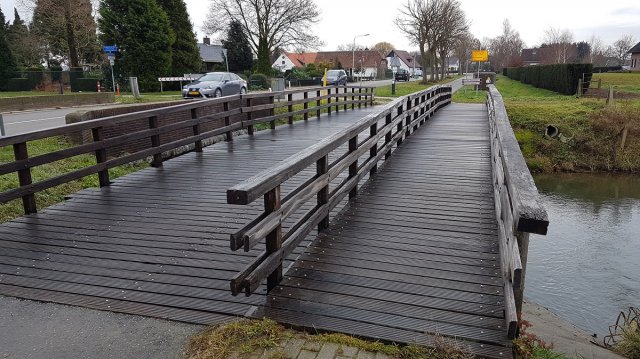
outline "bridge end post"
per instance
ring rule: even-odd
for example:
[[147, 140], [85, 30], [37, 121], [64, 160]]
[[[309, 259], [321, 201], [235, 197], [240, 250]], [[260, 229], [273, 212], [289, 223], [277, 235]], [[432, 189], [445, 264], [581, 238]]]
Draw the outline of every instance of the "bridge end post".
[[514, 290], [514, 296], [516, 307], [517, 313], [522, 313], [522, 309], [523, 303], [527, 262], [528, 258], [529, 240], [530, 233], [526, 232], [517, 231], [516, 234], [517, 243], [519, 250], [522, 268], [521, 272], [520, 281], [520, 286]]
[[[280, 187], [279, 185], [265, 194], [264, 197], [265, 215], [279, 210], [281, 206], [281, 194]], [[278, 251], [282, 246], [282, 227], [280, 223], [277, 227], [266, 236], [266, 248], [267, 256]], [[280, 283], [283, 277], [283, 271], [282, 262], [267, 278], [267, 291], [270, 291]]]

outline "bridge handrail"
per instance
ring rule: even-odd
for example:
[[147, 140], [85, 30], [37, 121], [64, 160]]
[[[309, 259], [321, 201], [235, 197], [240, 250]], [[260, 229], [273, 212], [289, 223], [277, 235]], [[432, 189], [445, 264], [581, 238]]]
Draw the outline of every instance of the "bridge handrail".
[[[357, 184], [368, 174], [372, 177], [377, 171], [377, 163], [383, 158], [388, 159], [395, 144], [400, 145], [405, 137], [422, 124], [437, 110], [451, 101], [451, 87], [435, 86], [391, 102], [375, 113], [369, 115], [337, 133], [261, 172], [227, 190], [227, 203], [232, 204], [249, 205], [264, 195], [264, 212], [230, 237], [231, 250], [243, 249], [249, 251], [265, 238], [266, 250], [230, 280], [231, 293], [236, 295], [244, 290], [248, 296], [257, 289], [263, 280], [267, 278], [267, 290], [273, 289], [282, 279], [282, 263], [315, 226], [321, 231], [327, 227], [331, 210], [337, 206], [348, 193], [350, 199], [357, 194]], [[315, 175], [289, 193], [285, 198], [281, 198], [281, 185], [287, 180], [315, 165]], [[283, 235], [283, 223], [299, 210], [308, 208], [309, 203], [313, 207], [304, 213], [300, 219], [290, 226], [288, 232]], [[347, 144], [349, 149], [330, 164], [329, 157], [332, 152]], [[348, 169], [348, 176], [341, 180], [330, 192], [330, 183]], [[365, 138], [358, 142], [358, 134], [366, 133]], [[361, 156], [365, 158], [359, 163]]]
[[526, 258], [528, 250], [529, 233], [545, 235], [549, 224], [547, 213], [541, 202], [537, 189], [526, 164], [509, 121], [503, 99], [501, 95], [494, 85], [489, 85], [487, 101], [491, 138], [492, 168], [496, 215], [498, 226], [498, 234], [505, 301], [505, 319], [509, 338], [515, 338], [518, 326], [518, 312], [521, 312], [524, 286], [524, 277], [526, 269]]
[[[227, 139], [232, 141], [233, 131], [248, 129], [249, 134], [253, 133], [255, 124], [270, 123], [271, 129], [275, 128], [277, 120], [286, 119], [292, 124], [295, 116], [302, 115], [306, 121], [311, 113], [320, 118], [322, 110], [330, 111], [372, 105], [374, 98], [374, 87], [331, 86], [320, 88], [309, 88], [275, 92], [253, 93], [196, 101], [160, 108], [118, 115], [0, 138], [0, 148], [13, 145], [14, 161], [0, 164], [0, 176], [17, 172], [20, 186], [0, 192], [0, 203], [5, 203], [21, 197], [25, 214], [37, 212], [35, 193], [97, 173], [101, 187], [110, 185], [108, 169], [152, 157], [152, 167], [162, 167], [162, 154], [184, 146], [193, 145], [196, 151], [202, 151], [203, 140], [225, 134]], [[96, 163], [50, 178], [33, 182], [31, 174], [31, 168], [89, 153], [94, 153]], [[52, 152], [30, 156], [28, 150], [30, 142], [57, 136], [73, 136], [88, 130], [93, 141]], [[109, 137], [105, 135], [105, 129], [115, 126], [124, 126], [141, 120], [148, 120], [146, 128]], [[119, 154], [113, 158], [108, 157], [108, 150], [135, 143], [143, 148], [132, 153]], [[164, 115], [183, 113], [183, 119], [167, 124], [160, 124], [159, 119]], [[173, 135], [168, 143], [161, 143], [161, 135]], [[231, 122], [230, 117], [245, 113], [245, 118]], [[293, 94], [303, 93], [304, 99], [293, 100]], [[211, 112], [210, 106], [222, 106], [222, 110]], [[287, 96], [285, 101], [276, 102], [275, 97]], [[294, 110], [294, 105], [303, 104], [303, 109]], [[204, 125], [214, 127], [206, 131], [202, 129]], [[283, 113], [275, 113], [278, 108], [285, 108]], [[232, 109], [232, 103], [238, 102], [240, 106]]]

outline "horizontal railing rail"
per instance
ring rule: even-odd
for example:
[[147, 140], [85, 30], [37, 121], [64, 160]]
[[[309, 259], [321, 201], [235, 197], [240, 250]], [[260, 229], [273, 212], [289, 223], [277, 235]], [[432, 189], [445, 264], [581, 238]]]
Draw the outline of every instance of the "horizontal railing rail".
[[[282, 280], [284, 260], [316, 226], [320, 232], [328, 227], [330, 212], [348, 195], [350, 199], [357, 195], [358, 185], [367, 175], [372, 176], [377, 172], [379, 160], [390, 158], [392, 148], [396, 147], [440, 108], [450, 102], [452, 88], [437, 86], [396, 100], [337, 133], [294, 155], [227, 190], [227, 200], [229, 204], [248, 205], [262, 197], [264, 198], [264, 212], [237, 232], [231, 235], [230, 244], [233, 251], [243, 248], [247, 252], [264, 240], [266, 248], [240, 272], [232, 278], [230, 285], [231, 291], [235, 296], [244, 290], [247, 296], [254, 292], [266, 278], [268, 291], [272, 289]], [[313, 176], [283, 197], [282, 186], [286, 181], [309, 169], [315, 169]], [[285, 221], [294, 222], [284, 234], [283, 225]], [[339, 152], [343, 147], [347, 147], [344, 153]], [[330, 163], [330, 156], [336, 157]]]
[[509, 338], [515, 338], [518, 330], [518, 315], [521, 311], [522, 305], [529, 237], [530, 233], [546, 235], [549, 222], [546, 210], [542, 204], [536, 187], [525, 161], [509, 121], [502, 97], [494, 85], [489, 85], [487, 104], [489, 116], [491, 139], [492, 167], [495, 205], [498, 227], [498, 237], [500, 249], [502, 273], [504, 281], [505, 311], [505, 317]]
[[[374, 100], [373, 87], [334, 86], [320, 88], [292, 90], [280, 92], [256, 93], [193, 101], [183, 104], [113, 116], [0, 138], [0, 148], [13, 146], [14, 161], [0, 164], [0, 176], [17, 173], [19, 186], [0, 192], [0, 203], [5, 203], [21, 197], [25, 214], [37, 213], [35, 193], [97, 173], [101, 187], [110, 185], [109, 169], [122, 165], [153, 157], [151, 164], [155, 167], [162, 167], [163, 153], [185, 146], [193, 146], [195, 151], [202, 152], [203, 140], [220, 135], [226, 135], [226, 140], [231, 142], [234, 131], [245, 129], [252, 135], [256, 124], [269, 123], [273, 130], [276, 126], [276, 121], [286, 119], [292, 124], [295, 116], [301, 116], [307, 121], [312, 113], [319, 117], [323, 111], [330, 112], [371, 105]], [[32, 177], [32, 168], [84, 154], [93, 154], [96, 160], [94, 164], [53, 177], [33, 182]], [[58, 136], [73, 136], [87, 132], [90, 141], [52, 152], [29, 156], [29, 144], [35, 141]], [[125, 127], [140, 121], [144, 122], [141, 128], [108, 137], [105, 130], [119, 126]], [[109, 156], [109, 151], [128, 144], [143, 144], [142, 148], [130, 153], [121, 153]], [[161, 124], [160, 119], [172, 114], [183, 116], [178, 121]], [[303, 98], [294, 100], [295, 94], [302, 94]], [[294, 105], [302, 105], [303, 109], [295, 109]], [[239, 121], [231, 120], [238, 116], [243, 116]], [[276, 98], [286, 98], [276, 102]]]

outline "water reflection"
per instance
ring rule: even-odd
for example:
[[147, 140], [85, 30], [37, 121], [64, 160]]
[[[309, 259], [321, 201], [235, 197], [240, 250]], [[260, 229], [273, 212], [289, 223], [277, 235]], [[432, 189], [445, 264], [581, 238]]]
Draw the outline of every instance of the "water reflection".
[[602, 336], [621, 310], [630, 306], [640, 306], [640, 219], [640, 176], [566, 174], [536, 175], [535, 180], [549, 214], [551, 223], [547, 237], [532, 236], [528, 263], [526, 297], [549, 308], [578, 326]]

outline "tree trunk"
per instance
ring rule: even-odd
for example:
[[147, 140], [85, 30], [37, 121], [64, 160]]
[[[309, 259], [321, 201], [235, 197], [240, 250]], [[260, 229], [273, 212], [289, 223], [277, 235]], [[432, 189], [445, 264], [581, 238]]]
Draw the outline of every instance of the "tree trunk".
[[257, 68], [257, 72], [270, 76], [273, 70], [272, 70], [270, 58], [270, 53], [267, 39], [259, 39], [257, 58], [258, 56]]
[[71, 7], [70, 1], [64, 1], [64, 5], [65, 9], [64, 13], [65, 19], [64, 18], [67, 42], [69, 50], [69, 57], [70, 67], [79, 67], [79, 58], [77, 50], [77, 46], [74, 32], [72, 24]]

